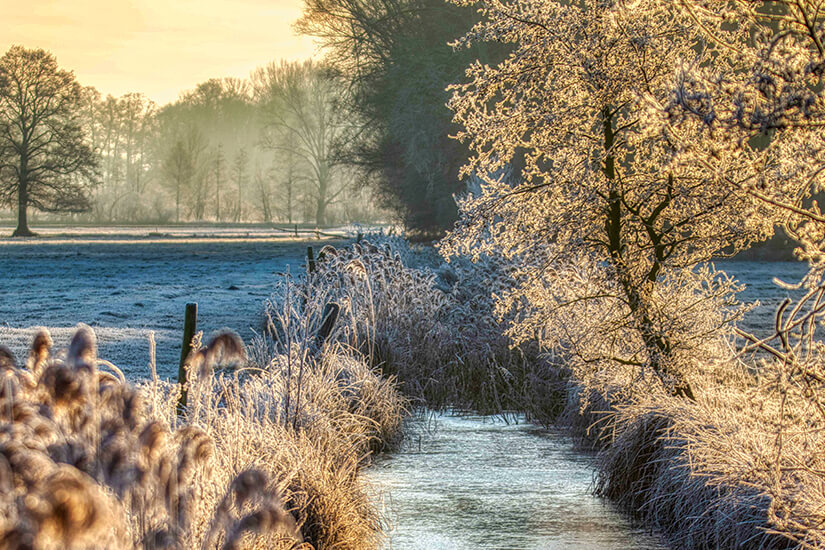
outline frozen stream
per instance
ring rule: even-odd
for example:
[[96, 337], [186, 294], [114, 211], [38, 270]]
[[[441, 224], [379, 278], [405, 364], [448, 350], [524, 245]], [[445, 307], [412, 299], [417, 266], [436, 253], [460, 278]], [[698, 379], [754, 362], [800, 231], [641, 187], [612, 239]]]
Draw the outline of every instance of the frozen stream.
[[[302, 270], [306, 243], [287, 243], [263, 239], [169, 242], [161, 240], [108, 242], [15, 244], [0, 244], [0, 341], [22, 357], [37, 325], [49, 325], [58, 345], [66, 345], [77, 321], [93, 325], [100, 339], [101, 355], [123, 367], [133, 379], [148, 376], [148, 330], [157, 332], [159, 374], [171, 377], [176, 373], [184, 303], [198, 301], [200, 328], [207, 333], [223, 327], [235, 328], [246, 340], [259, 325], [262, 302], [269, 297], [277, 272]], [[382, 492], [381, 502], [392, 526], [388, 547], [397, 550], [526, 549], [664, 549], [660, 541], [634, 526], [609, 503], [591, 496], [593, 458], [579, 452], [565, 435], [524, 424], [505, 424], [488, 418], [442, 416], [432, 417], [409, 441], [402, 452], [381, 458], [366, 474]], [[751, 314], [744, 325], [756, 331], [770, 326], [771, 313], [784, 294], [769, 282], [776, 274], [792, 282], [804, 273], [804, 266], [788, 263], [724, 262], [717, 265], [751, 284], [743, 299], [768, 296], [763, 307]]]

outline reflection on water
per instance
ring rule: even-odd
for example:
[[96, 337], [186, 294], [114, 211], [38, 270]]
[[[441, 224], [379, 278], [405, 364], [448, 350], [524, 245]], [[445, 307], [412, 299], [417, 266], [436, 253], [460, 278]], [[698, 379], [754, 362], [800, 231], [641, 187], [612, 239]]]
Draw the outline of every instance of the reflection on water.
[[605, 500], [592, 496], [593, 458], [576, 450], [571, 439], [558, 430], [545, 430], [523, 423], [508, 425], [488, 417], [463, 417], [435, 415], [425, 428], [410, 437], [403, 451], [380, 459], [365, 475], [383, 491], [383, 505], [391, 526], [387, 547], [395, 550], [524, 549], [655, 549], [666, 548], [659, 539], [631, 525], [628, 519]]

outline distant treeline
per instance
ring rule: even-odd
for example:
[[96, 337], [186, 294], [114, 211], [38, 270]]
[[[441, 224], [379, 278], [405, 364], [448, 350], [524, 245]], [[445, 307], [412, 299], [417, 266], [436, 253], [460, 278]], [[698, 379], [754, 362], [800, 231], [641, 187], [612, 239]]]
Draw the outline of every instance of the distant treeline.
[[[343, 105], [342, 96], [344, 89], [340, 77], [327, 67], [309, 61], [301, 63], [272, 63], [253, 72], [249, 79], [225, 78], [208, 80], [181, 94], [176, 102], [159, 106], [140, 93], [105, 97], [93, 87], [83, 87], [74, 113], [97, 160], [96, 170], [75, 177], [89, 178], [91, 209], [78, 214], [54, 213], [40, 218], [97, 223], [203, 221], [230, 222], [275, 222], [324, 224], [387, 219], [387, 211], [379, 209], [360, 172], [342, 163], [338, 151], [355, 124], [354, 116]], [[8, 210], [9, 217], [16, 216], [15, 209]]]
[[[454, 196], [466, 193], [468, 180], [460, 171], [471, 155], [466, 144], [451, 137], [458, 131], [447, 103], [453, 91], [448, 87], [465, 79], [465, 70], [473, 61], [494, 62], [508, 52], [508, 45], [481, 44], [455, 50], [450, 43], [480, 19], [475, 9], [435, 0], [371, 0], [367, 4], [352, 0], [307, 0], [297, 30], [318, 39], [323, 47], [323, 62], [271, 63], [254, 71], [248, 79], [218, 78], [202, 82], [170, 104], [159, 106], [140, 93], [105, 97], [93, 87], [80, 88], [78, 100], [71, 98], [71, 117], [97, 160], [96, 171], [72, 172], [78, 192], [70, 208], [51, 199], [39, 201], [36, 190], [24, 199], [33, 212], [49, 212], [46, 218], [93, 223], [204, 221], [231, 222], [310, 222], [320, 225], [350, 221], [401, 221], [408, 230], [423, 237], [438, 236], [451, 227], [459, 215]], [[30, 55], [59, 73], [54, 55], [18, 47], [5, 54], [9, 66]], [[8, 175], [8, 194], [1, 202], [10, 217], [20, 210], [17, 197], [23, 185], [17, 176]], [[58, 194], [64, 196], [68, 188], [63, 181]], [[18, 70], [29, 82], [35, 78]], [[25, 227], [25, 211], [19, 226]]]

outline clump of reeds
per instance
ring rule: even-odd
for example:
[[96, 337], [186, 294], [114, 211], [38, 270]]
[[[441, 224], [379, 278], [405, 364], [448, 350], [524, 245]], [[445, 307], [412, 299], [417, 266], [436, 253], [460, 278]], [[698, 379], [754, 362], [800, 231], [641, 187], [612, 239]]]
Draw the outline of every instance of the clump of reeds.
[[[414, 253], [403, 239], [378, 235], [368, 235], [360, 242], [339, 250], [328, 246], [321, 249], [313, 270], [304, 277], [285, 277], [266, 309], [268, 333], [275, 342], [309, 319], [308, 327], [318, 327], [325, 302], [334, 302], [340, 305], [339, 325], [332, 339], [358, 351], [385, 376], [396, 377], [400, 387], [416, 406], [463, 408], [492, 414], [519, 409], [538, 421], [549, 422], [557, 415], [563, 404], [564, 383], [557, 366], [540, 355], [536, 346], [527, 344], [514, 349], [495, 317], [491, 290], [505, 283], [505, 266], [491, 259], [481, 265], [455, 260], [452, 265], [443, 264], [432, 255]], [[291, 341], [310, 341], [312, 330], [307, 329]]]
[[690, 549], [709, 548], [749, 548], [776, 549], [797, 547], [792, 542], [769, 529], [770, 497], [755, 485], [757, 463], [751, 462], [764, 457], [764, 443], [742, 415], [701, 398], [701, 405], [692, 405], [664, 394], [645, 403], [621, 406], [613, 411], [608, 433], [611, 438], [602, 445], [599, 459], [598, 493], [613, 500], [663, 534], [674, 547]]
[[[9, 350], [0, 347], [0, 481], [2, 485], [0, 539], [7, 548], [189, 548], [201, 545], [205, 523], [209, 523], [213, 539], [227, 548], [235, 548], [243, 537], [284, 537], [289, 548], [301, 540], [294, 518], [281, 506], [275, 480], [269, 474], [256, 474], [255, 494], [240, 498], [237, 485], [250, 473], [242, 471], [216, 472], [216, 460], [225, 450], [216, 447], [214, 437], [197, 424], [162, 415], [157, 395], [141, 391], [127, 383], [118, 368], [97, 357], [95, 332], [81, 325], [66, 352], [52, 354], [48, 331], [37, 333], [25, 366], [19, 367]], [[209, 492], [232, 492], [231, 505], [217, 506], [217, 501], [204, 498]], [[234, 341], [236, 355], [243, 348], [235, 335], [223, 335], [214, 342]], [[217, 342], [204, 348], [205, 363], [212, 363]]]
[[[677, 397], [665, 391], [651, 391], [628, 400], [625, 392], [615, 392], [621, 399], [580, 386], [579, 392], [590, 394], [572, 405], [587, 403], [571, 414], [572, 421], [599, 450], [598, 493], [610, 498], [665, 535], [677, 548], [825, 548], [825, 458], [821, 451], [825, 445], [825, 425], [815, 403], [824, 395], [802, 380], [800, 371], [792, 375], [788, 360], [761, 359], [757, 370], [749, 370], [732, 355], [728, 363], [692, 380], [698, 390], [696, 402]], [[814, 382], [823, 366], [808, 363], [806, 369]]]
[[[217, 449], [212, 461], [213, 478], [218, 482], [204, 489], [204, 502], [224, 502], [213, 488], [231, 482], [234, 474], [253, 465], [273, 480], [274, 489], [285, 509], [291, 512], [306, 544], [316, 548], [365, 549], [377, 547], [382, 533], [382, 520], [369, 500], [359, 474], [373, 451], [383, 448], [399, 437], [405, 407], [391, 380], [383, 379], [354, 352], [332, 342], [318, 342], [312, 329], [316, 315], [309, 314], [288, 330], [278, 344], [262, 339], [253, 347], [252, 360], [240, 368], [221, 372], [209, 367], [209, 357], [234, 348], [228, 343], [213, 351], [215, 344], [194, 353], [189, 361], [188, 402], [182, 418], [188, 424], [200, 426], [212, 439]], [[153, 382], [147, 389], [158, 404], [157, 414], [169, 424], [180, 421], [176, 409], [177, 386]], [[202, 523], [198, 530], [210, 539], [214, 530]], [[288, 540], [271, 540], [262, 547], [290, 544]], [[209, 517], [206, 505], [199, 517]]]

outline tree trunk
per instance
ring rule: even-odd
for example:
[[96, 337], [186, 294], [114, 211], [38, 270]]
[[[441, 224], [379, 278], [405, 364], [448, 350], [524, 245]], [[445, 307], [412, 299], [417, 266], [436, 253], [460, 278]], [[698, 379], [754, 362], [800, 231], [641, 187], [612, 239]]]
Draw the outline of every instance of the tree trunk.
[[[695, 401], [695, 396], [689, 383], [681, 374], [672, 372], [667, 366], [668, 356], [672, 353], [671, 344], [666, 335], [661, 334], [656, 331], [648, 310], [651, 294], [637, 287], [638, 281], [634, 281], [629, 274], [623, 256], [624, 248], [621, 236], [622, 221], [621, 198], [618, 189], [610, 189], [605, 221], [605, 229], [608, 239], [608, 247], [618, 281], [624, 292], [627, 303], [648, 353], [650, 368], [664, 381], [665, 376], [672, 376], [676, 382], [672, 390], [673, 395]], [[612, 125], [612, 116], [608, 108], [604, 108], [603, 115], [604, 148], [607, 153], [602, 170], [605, 176], [612, 183], [616, 178], [615, 159], [611, 152], [615, 137]], [[651, 271], [653, 278], [648, 280], [651, 285], [656, 284], [655, 276], [659, 268]]]
[[27, 216], [28, 196], [27, 182], [21, 182], [18, 187], [18, 225], [12, 235], [14, 237], [27, 237], [34, 236], [34, 233], [29, 230]]
[[235, 219], [236, 223], [239, 223], [241, 221], [242, 211], [242, 182], [239, 174], [238, 185], [238, 204]]
[[325, 213], [326, 207], [326, 203], [323, 199], [319, 199], [316, 206], [316, 226], [324, 226], [326, 223]]

